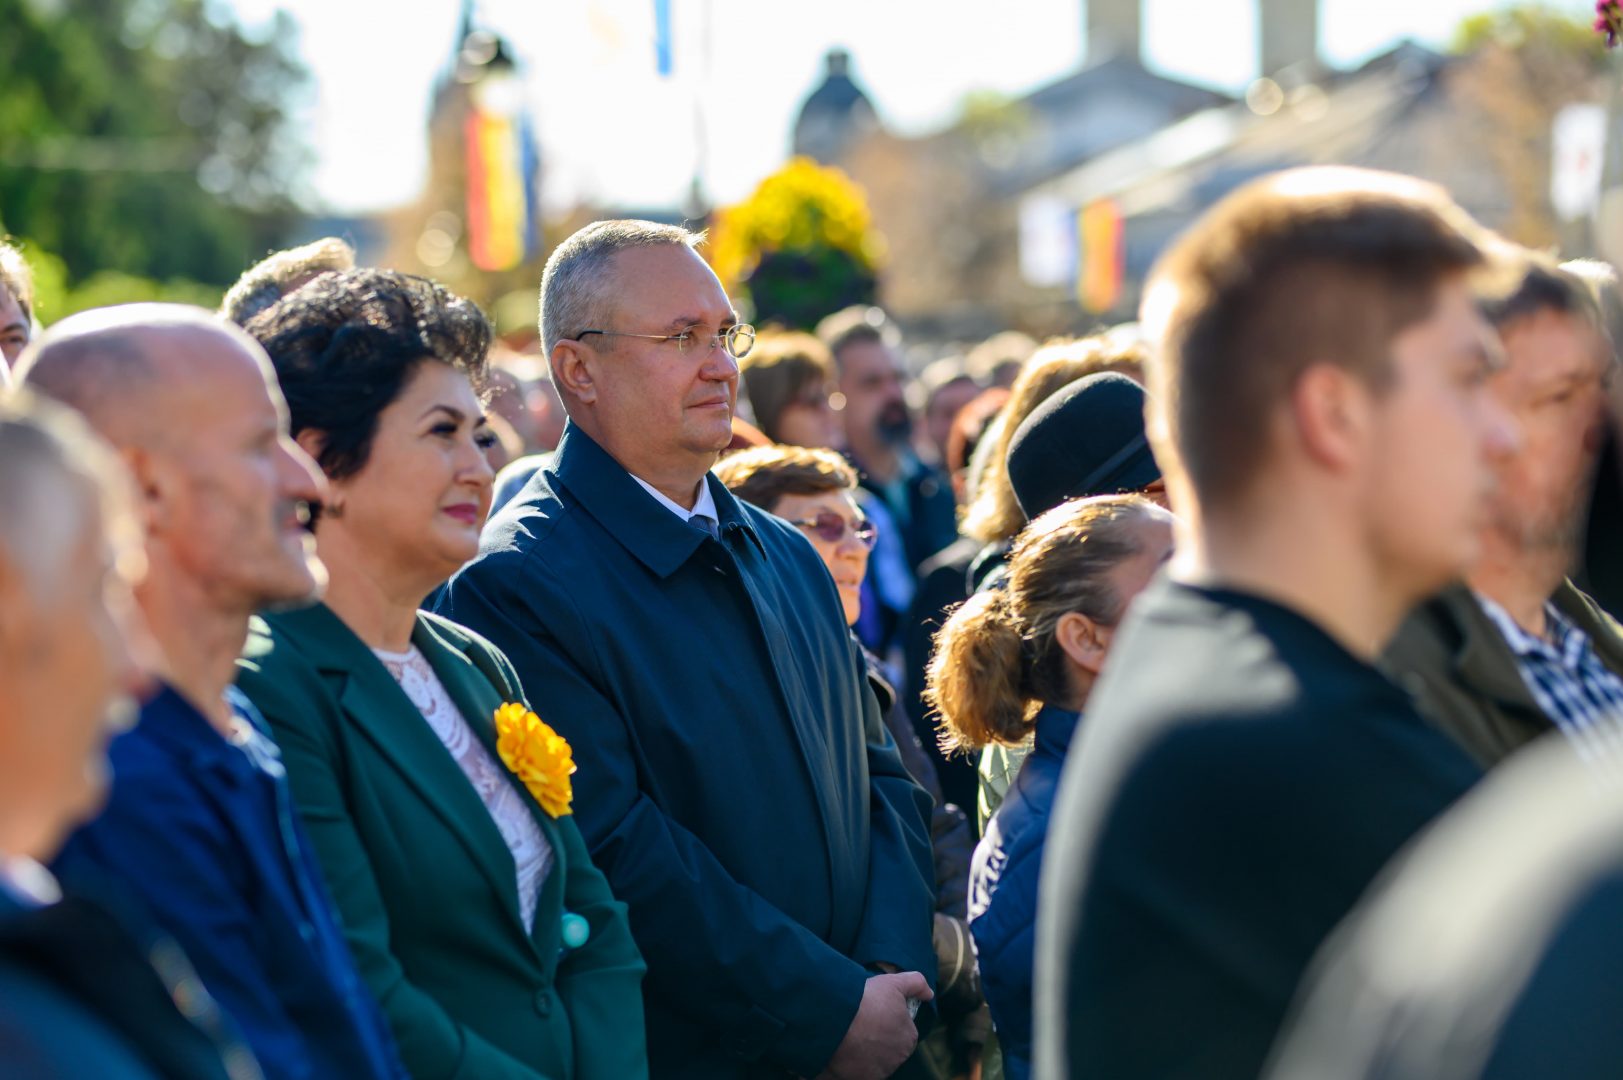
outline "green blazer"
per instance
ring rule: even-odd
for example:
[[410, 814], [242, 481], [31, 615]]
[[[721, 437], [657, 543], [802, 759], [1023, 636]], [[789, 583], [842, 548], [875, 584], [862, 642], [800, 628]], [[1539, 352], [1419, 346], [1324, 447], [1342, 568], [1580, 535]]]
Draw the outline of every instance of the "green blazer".
[[[269, 721], [282, 751], [294, 797], [331, 890], [362, 975], [390, 1021], [404, 1064], [417, 1080], [633, 1080], [647, 1076], [641, 981], [645, 970], [621, 905], [591, 861], [572, 815], [552, 819], [517, 782], [555, 856], [538, 898], [533, 935], [523, 929], [512, 857], [477, 792], [384, 666], [328, 607], [321, 606], [255, 619], [239, 670], [239, 685]], [[412, 638], [476, 734], [496, 756], [493, 715], [501, 704], [524, 700], [509, 663], [492, 645], [456, 624], [421, 613]], [[569, 911], [587, 918], [591, 935], [580, 948], [563, 950], [560, 920]]]

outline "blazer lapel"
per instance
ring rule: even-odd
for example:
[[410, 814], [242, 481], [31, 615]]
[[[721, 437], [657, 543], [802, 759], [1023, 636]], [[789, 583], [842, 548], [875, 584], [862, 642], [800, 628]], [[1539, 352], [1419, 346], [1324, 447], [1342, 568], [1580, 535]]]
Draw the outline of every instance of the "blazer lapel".
[[[516, 871], [510, 852], [477, 792], [418, 710], [371, 650], [324, 604], [312, 608], [267, 617], [267, 621], [279, 623], [297, 635], [324, 674], [339, 681], [338, 700], [349, 722], [361, 731], [442, 821], [488, 878], [511, 918], [522, 929], [516, 886]], [[447, 679], [447, 691], [477, 731], [477, 719]], [[439, 675], [440, 666], [423, 650]], [[422, 622], [412, 640], [418, 644]]]
[[[429, 662], [449, 694], [493, 760], [506, 769], [498, 750], [494, 720], [497, 709], [505, 703], [500, 691], [465, 652], [441, 636], [430, 622], [420, 618], [412, 640]], [[564, 850], [555, 820], [544, 810], [522, 782], [509, 774], [509, 782], [530, 812], [552, 851], [553, 859], [539, 891], [531, 940], [550, 973], [556, 962], [561, 936], [561, 917], [563, 902], [563, 884], [566, 872]], [[517, 908], [516, 880], [511, 868], [507, 876], [516, 912]]]
[[1468, 589], [1460, 588], [1445, 593], [1443, 599], [1460, 632], [1461, 640], [1454, 658], [1456, 672], [1465, 684], [1491, 699], [1502, 708], [1536, 723], [1543, 715], [1522, 678], [1516, 657], [1497, 628]]

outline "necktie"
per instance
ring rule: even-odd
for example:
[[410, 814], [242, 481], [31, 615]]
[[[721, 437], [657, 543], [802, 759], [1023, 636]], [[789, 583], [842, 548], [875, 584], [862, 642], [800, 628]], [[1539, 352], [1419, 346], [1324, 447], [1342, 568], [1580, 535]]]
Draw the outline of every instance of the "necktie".
[[714, 539], [719, 539], [719, 523], [714, 519], [706, 515], [696, 515], [690, 518], [690, 523], [707, 533]]

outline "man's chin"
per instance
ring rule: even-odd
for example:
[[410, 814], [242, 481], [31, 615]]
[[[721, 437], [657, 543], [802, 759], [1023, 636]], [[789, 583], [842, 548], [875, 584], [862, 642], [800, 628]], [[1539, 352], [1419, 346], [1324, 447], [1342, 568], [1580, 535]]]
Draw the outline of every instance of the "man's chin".
[[294, 610], [310, 606], [320, 601], [325, 594], [328, 582], [328, 571], [322, 562], [312, 555], [302, 562], [301, 571], [289, 574], [287, 581], [266, 589], [258, 606], [262, 609], [272, 611]]

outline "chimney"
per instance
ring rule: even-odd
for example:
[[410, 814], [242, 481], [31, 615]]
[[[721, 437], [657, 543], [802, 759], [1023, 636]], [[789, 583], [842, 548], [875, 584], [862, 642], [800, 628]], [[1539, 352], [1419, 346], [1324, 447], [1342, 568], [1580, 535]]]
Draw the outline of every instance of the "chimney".
[[1278, 72], [1296, 65], [1303, 65], [1309, 69], [1318, 65], [1319, 0], [1258, 0], [1258, 18], [1260, 75], [1273, 78]]
[[1141, 0], [1086, 0], [1087, 56], [1090, 65], [1117, 55], [1137, 61], [1141, 60], [1142, 30]]

